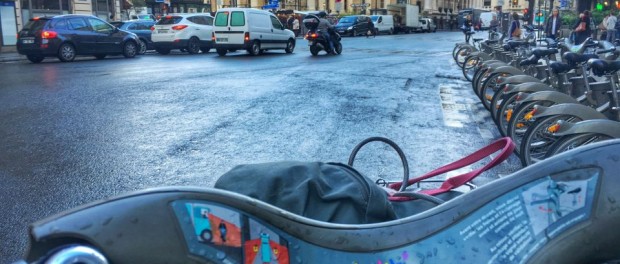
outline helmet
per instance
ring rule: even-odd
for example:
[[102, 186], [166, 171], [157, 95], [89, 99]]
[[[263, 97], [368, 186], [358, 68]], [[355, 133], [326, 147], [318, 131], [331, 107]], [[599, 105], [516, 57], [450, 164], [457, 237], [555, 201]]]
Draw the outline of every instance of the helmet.
[[320, 11], [317, 15], [321, 18], [325, 18], [327, 14], [326, 13], [325, 11]]

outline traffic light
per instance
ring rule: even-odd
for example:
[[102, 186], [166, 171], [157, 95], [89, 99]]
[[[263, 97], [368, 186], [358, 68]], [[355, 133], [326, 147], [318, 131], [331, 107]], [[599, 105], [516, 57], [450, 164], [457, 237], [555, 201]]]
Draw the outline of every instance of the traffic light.
[[525, 8], [523, 11], [523, 14], [524, 16], [527, 15], [529, 10], [527, 9], [529, 8]]
[[596, 6], [596, 10], [601, 11], [603, 10], [603, 5], [601, 3], [597, 3]]

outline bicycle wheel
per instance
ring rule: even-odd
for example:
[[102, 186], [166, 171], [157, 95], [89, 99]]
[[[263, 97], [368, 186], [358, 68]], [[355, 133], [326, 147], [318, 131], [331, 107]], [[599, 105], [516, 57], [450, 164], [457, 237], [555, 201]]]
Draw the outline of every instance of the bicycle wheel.
[[507, 77], [512, 75], [508, 73], [495, 73], [488, 77], [479, 88], [478, 92], [477, 92], [480, 99], [484, 106], [487, 110], [491, 111], [491, 101], [495, 92], [500, 88], [498, 82], [501, 77]]
[[564, 136], [560, 138], [551, 146], [550, 150], [546, 154], [545, 158], [548, 158], [560, 153], [585, 145], [606, 140], [613, 139], [613, 138], [606, 135], [595, 133], [586, 133], [582, 134], [575, 134]]
[[473, 77], [477, 67], [479, 67], [478, 65], [481, 60], [479, 56], [469, 55], [465, 60], [463, 68], [462, 66], [462, 71], [464, 76], [467, 80], [471, 82], [473, 79]]
[[551, 106], [554, 103], [550, 101], [530, 101], [532, 102], [523, 103], [516, 108], [511, 117], [508, 123], [506, 135], [512, 139], [516, 146], [520, 146], [523, 138], [527, 130], [535, 121], [534, 119], [527, 115], [533, 110], [535, 105]]
[[495, 121], [499, 131], [502, 136], [507, 136], [507, 131], [508, 123], [512, 117], [516, 103], [516, 99], [519, 93], [513, 93], [508, 95], [504, 95], [501, 103], [499, 108], [496, 112], [496, 116], [494, 120]]
[[571, 115], [560, 115], [556, 116], [551, 116], [539, 118], [527, 129], [520, 146], [519, 156], [523, 167], [525, 167], [543, 160], [553, 144], [560, 138], [552, 134], [554, 133], [549, 131], [549, 127], [554, 124], [559, 120], [564, 120], [568, 122], [577, 122], [582, 121], [581, 119]]
[[465, 58], [471, 54], [471, 52], [475, 51], [475, 48], [472, 46], [465, 46], [461, 48], [457, 51], [457, 53], [456, 62], [458, 66], [462, 68], [464, 64]]

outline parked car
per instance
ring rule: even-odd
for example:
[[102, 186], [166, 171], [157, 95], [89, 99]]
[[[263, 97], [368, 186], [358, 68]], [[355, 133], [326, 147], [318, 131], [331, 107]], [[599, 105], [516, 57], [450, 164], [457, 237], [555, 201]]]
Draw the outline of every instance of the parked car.
[[213, 46], [212, 38], [213, 26], [213, 17], [207, 14], [197, 13], [191, 13], [189, 14], [172, 14], [162, 17], [152, 28], [152, 33], [151, 38], [156, 51], [162, 54], [169, 54], [172, 49], [177, 49], [188, 52], [193, 55], [200, 52], [207, 53]]
[[355, 15], [353, 16], [346, 16], [341, 18], [335, 26], [336, 31], [341, 35], [345, 35], [356, 36], [361, 34], [365, 34], [368, 32], [369, 24], [372, 23], [370, 17], [362, 15]]
[[421, 30], [424, 32], [436, 32], [436, 25], [432, 19], [430, 18], [422, 18], [420, 19], [419, 19], [421, 27]]
[[393, 34], [394, 32], [394, 17], [391, 15], [372, 15], [370, 17], [374, 24], [374, 26], [378, 33], [386, 33]]
[[98, 59], [102, 59], [109, 55], [123, 55], [128, 58], [132, 58], [138, 53], [139, 40], [137, 35], [117, 28], [96, 17], [87, 15], [60, 15], [49, 17], [37, 17], [30, 19], [19, 33], [16, 46], [19, 53], [26, 56], [31, 62], [36, 63], [43, 61], [45, 57], [57, 56], [63, 62], [73, 61], [77, 55], [93, 55]]
[[138, 14], [136, 15], [132, 15], [131, 18], [133, 20], [146, 20], [157, 21], [156, 17], [154, 15], [150, 14]]
[[260, 55], [264, 50], [279, 49], [284, 49], [286, 53], [293, 53], [296, 44], [294, 31], [286, 29], [275, 15], [267, 11], [250, 8], [224, 8], [218, 10], [215, 16], [214, 30], [213, 37], [215, 41], [215, 47], [217, 52], [220, 56], [224, 56], [229, 51], [234, 51], [238, 49], [244, 49], [253, 55]]
[[125, 21], [121, 22], [119, 21], [111, 22], [111, 24], [123, 30], [131, 32], [137, 35], [140, 41], [139, 46], [138, 54], [144, 54], [148, 50], [153, 50], [154, 46], [151, 39], [151, 32], [152, 34], [151, 28], [155, 23], [155, 21], [147, 20], [131, 20], [129, 21]]

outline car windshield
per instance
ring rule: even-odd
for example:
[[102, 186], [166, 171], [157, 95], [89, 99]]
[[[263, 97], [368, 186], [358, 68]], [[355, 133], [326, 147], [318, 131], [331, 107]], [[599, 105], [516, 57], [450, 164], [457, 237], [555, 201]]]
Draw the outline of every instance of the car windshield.
[[371, 18], [373, 22], [377, 22], [379, 18], [379, 16], [371, 16]]
[[42, 30], [44, 26], [48, 20], [46, 19], [38, 19], [34, 18], [36, 19], [32, 19], [22, 28], [25, 30], [33, 31], [37, 31]]
[[356, 17], [344, 17], [340, 19], [338, 23], [354, 23], [356, 21]]
[[160, 25], [167, 25], [178, 24], [182, 19], [182, 17], [178, 16], [166, 16], [164, 17], [163, 17], [155, 24]]

